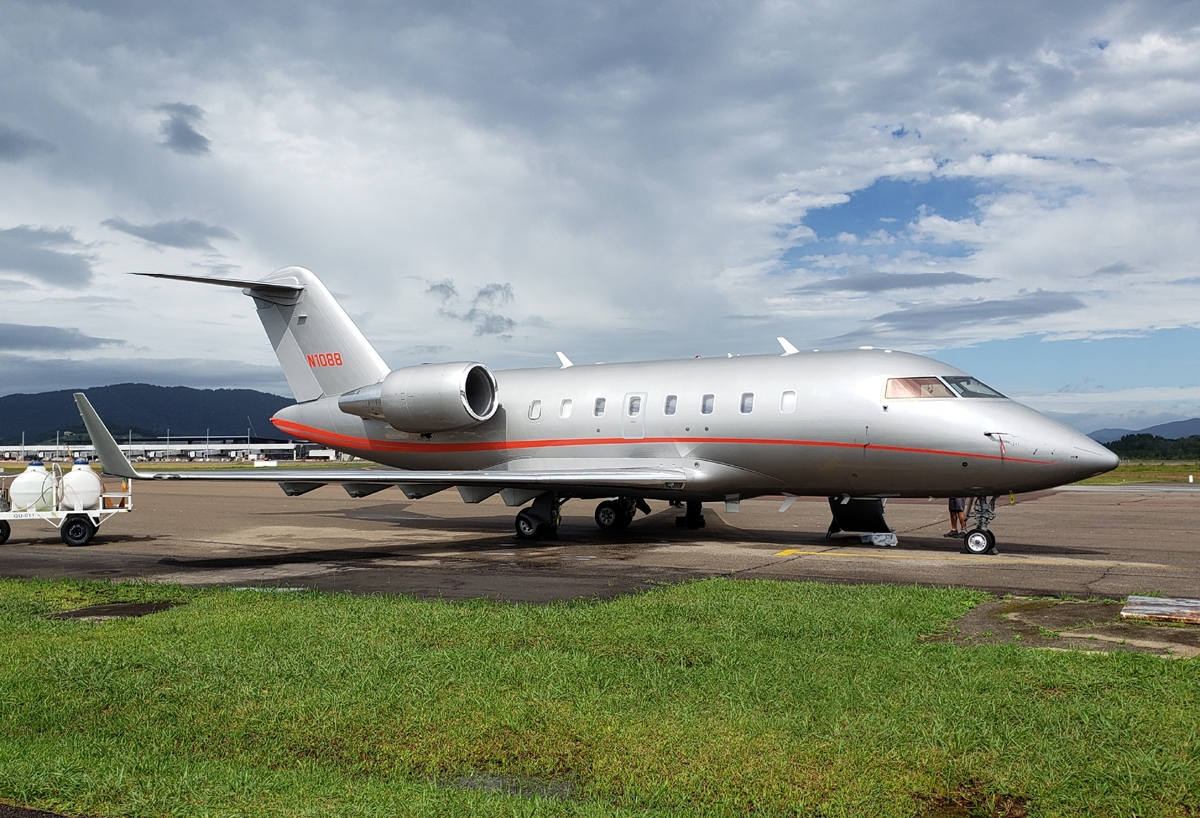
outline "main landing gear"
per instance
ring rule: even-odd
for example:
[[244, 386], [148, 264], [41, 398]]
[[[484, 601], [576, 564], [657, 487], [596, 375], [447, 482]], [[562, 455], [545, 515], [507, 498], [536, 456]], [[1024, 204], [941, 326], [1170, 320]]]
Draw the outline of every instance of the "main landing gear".
[[995, 507], [996, 495], [989, 496], [975, 497], [967, 511], [965, 516], [974, 518], [977, 524], [975, 528], [968, 532], [964, 540], [964, 553], [978, 554], [997, 554], [995, 534], [988, 527], [995, 517]]
[[697, 530], [705, 527], [706, 523], [703, 514], [702, 503], [698, 501], [687, 501], [685, 515], [676, 517], [675, 522], [677, 527], [684, 528], [691, 530]]
[[547, 539], [557, 539], [557, 532], [561, 519], [561, 506], [566, 500], [548, 492], [539, 496], [530, 507], [519, 512], [515, 519], [515, 530], [517, 538], [524, 540]]
[[601, 502], [596, 508], [594, 517], [597, 525], [602, 531], [607, 532], [622, 530], [628, 527], [633, 520], [637, 511], [640, 510], [647, 515], [651, 513], [651, 509], [643, 498], [620, 497], [615, 499]]

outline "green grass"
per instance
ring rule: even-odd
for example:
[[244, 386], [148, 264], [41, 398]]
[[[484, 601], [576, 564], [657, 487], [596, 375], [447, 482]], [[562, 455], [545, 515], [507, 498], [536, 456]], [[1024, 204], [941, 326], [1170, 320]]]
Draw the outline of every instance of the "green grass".
[[1123, 461], [1115, 470], [1080, 482], [1082, 484], [1107, 485], [1125, 483], [1141, 483], [1188, 482], [1188, 476], [1192, 475], [1200, 481], [1200, 464], [1193, 461]]
[[[539, 606], [418, 601], [404, 598], [185, 590], [165, 587], [0, 580], [0, 800], [88, 815], [675, 815], [853, 815], [986, 814], [1027, 801], [1034, 815], [1195, 815], [1200, 808], [1200, 664], [1132, 654], [1092, 655], [1001, 647], [960, 648], [927, 640], [984, 597], [970, 591], [714, 580], [684, 584], [612, 601]], [[188, 604], [144, 618], [100, 623], [48, 620], [42, 614], [85, 604], [171, 598]], [[509, 776], [534, 788], [561, 787], [567, 798], [541, 798], [465, 789], [455, 784], [471, 775]]]

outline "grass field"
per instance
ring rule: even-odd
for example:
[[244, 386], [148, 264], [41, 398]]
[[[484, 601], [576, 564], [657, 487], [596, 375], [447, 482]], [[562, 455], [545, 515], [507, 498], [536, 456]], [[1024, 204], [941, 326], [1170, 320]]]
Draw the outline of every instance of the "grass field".
[[[1108, 485], [1124, 483], [1187, 483], [1190, 474], [1200, 481], [1200, 462], [1191, 461], [1163, 461], [1122, 461], [1116, 470], [1080, 482], [1084, 484], [1093, 484]], [[1199, 481], [1195, 485], [1200, 486]]]
[[[141, 586], [0, 580], [0, 800], [88, 815], [738, 815], [1196, 815], [1200, 810], [1200, 663], [1129, 654], [1095, 655], [1004, 647], [961, 647], [925, 641], [984, 597], [973, 591], [708, 580], [609, 601], [540, 606]], [[46, 612], [105, 602], [167, 599], [187, 604], [143, 618], [104, 622], [46, 620]]]

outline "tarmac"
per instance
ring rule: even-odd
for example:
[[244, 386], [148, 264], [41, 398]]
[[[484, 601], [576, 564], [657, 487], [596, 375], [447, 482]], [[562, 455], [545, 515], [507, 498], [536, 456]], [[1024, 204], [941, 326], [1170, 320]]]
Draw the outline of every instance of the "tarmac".
[[725, 511], [724, 504], [705, 506], [706, 528], [693, 532], [674, 525], [679, 510], [651, 501], [652, 512], [616, 534], [600, 533], [592, 518], [595, 502], [567, 502], [557, 541], [517, 541], [513, 531], [514, 512], [495, 497], [476, 505], [465, 505], [453, 490], [412, 502], [393, 489], [355, 501], [334, 485], [291, 499], [272, 485], [165, 482], [140, 482], [134, 485], [134, 511], [109, 518], [89, 546], [68, 548], [49, 524], [18, 520], [7, 544], [0, 546], [0, 576], [160, 582], [199, 586], [310, 588], [358, 594], [381, 593], [452, 599], [485, 598], [531, 602], [610, 597], [669, 583], [714, 576], [793, 581], [912, 584], [974, 588], [998, 594], [1086, 599], [1121, 599], [1131, 594], [1200, 598], [1200, 488], [1180, 484], [1077, 487], [1017, 496], [1014, 504], [999, 502], [994, 527], [1000, 554], [979, 556], [962, 553], [961, 541], [941, 536], [949, 529], [945, 500], [890, 500], [885, 515], [900, 539], [897, 547], [864, 546], [856, 537], [824, 538], [830, 517], [825, 498], [802, 498], [781, 514], [782, 497], [743, 501], [737, 514]]

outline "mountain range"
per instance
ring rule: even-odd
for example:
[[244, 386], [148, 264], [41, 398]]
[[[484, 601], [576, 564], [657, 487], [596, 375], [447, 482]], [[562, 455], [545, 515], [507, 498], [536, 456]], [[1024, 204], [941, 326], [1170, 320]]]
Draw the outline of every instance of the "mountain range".
[[270, 423], [273, 414], [294, 401], [277, 395], [246, 389], [200, 389], [128, 383], [87, 389], [0, 396], [0, 445], [20, 444], [23, 432], [28, 444], [53, 443], [57, 433], [71, 432], [74, 440], [86, 439], [85, 430], [72, 395], [76, 391], [83, 391], [113, 434], [120, 439], [131, 431], [134, 438], [151, 439], [164, 436], [169, 432], [172, 437], [204, 437], [206, 432], [213, 437], [245, 437], [249, 428], [253, 429], [252, 436], [261, 439], [286, 440], [285, 436]]
[[1092, 439], [1103, 444], [1109, 443], [1131, 434], [1146, 434], [1158, 436], [1167, 439], [1178, 439], [1195, 435], [1200, 435], [1200, 417], [1160, 424], [1139, 430], [1133, 430], [1117, 428], [1108, 428], [1097, 430], [1089, 434]]

